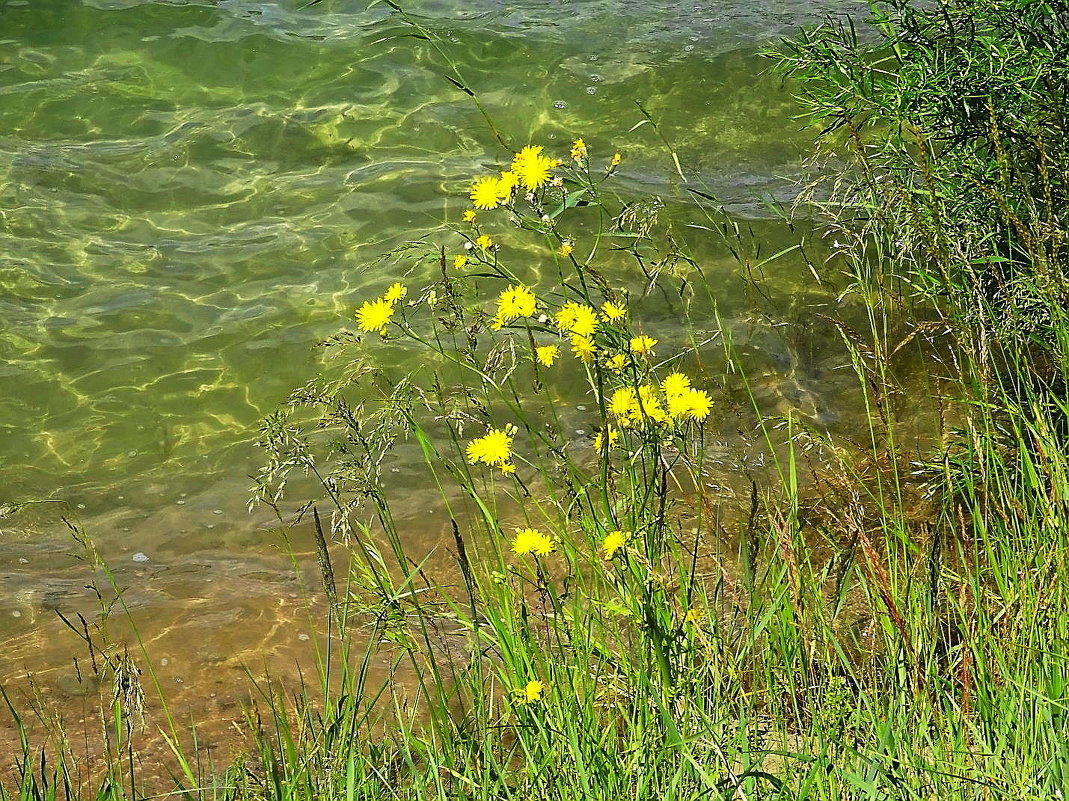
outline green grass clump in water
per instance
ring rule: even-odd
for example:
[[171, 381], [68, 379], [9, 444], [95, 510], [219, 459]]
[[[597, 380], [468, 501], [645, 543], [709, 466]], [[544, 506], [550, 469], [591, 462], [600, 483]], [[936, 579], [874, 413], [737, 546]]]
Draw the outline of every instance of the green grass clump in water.
[[[739, 515], [721, 517], [708, 483], [704, 432], [721, 408], [706, 409], [702, 341], [651, 343], [605, 268], [617, 248], [686, 298], [705, 288], [686, 253], [644, 206], [619, 207], [608, 191], [615, 158], [587, 153], [529, 153], [510, 169], [526, 187], [494, 172], [474, 195], [481, 208], [439, 247], [418, 242], [397, 255], [411, 267], [411, 279], [361, 308], [365, 338], [339, 337], [334, 372], [297, 393], [293, 407], [264, 428], [272, 461], [261, 477], [265, 500], [278, 504], [288, 476], [314, 470], [332, 510], [329, 534], [349, 544], [353, 562], [339, 594], [324, 531], [315, 515], [333, 636], [320, 664], [321, 688], [287, 703], [268, 692], [256, 727], [256, 754], [204, 792], [187, 768], [179, 778], [189, 795], [235, 798], [975, 799], [1060, 797], [1066, 786], [1067, 550], [1069, 487], [1065, 279], [1065, 144], [1039, 131], [1065, 112], [1047, 92], [1067, 49], [1063, 6], [951, 2], [920, 10], [898, 2], [878, 5], [877, 42], [859, 44], [848, 27], [818, 31], [790, 44], [786, 62], [818, 120], [834, 120], [823, 141], [851, 158], [835, 186], [833, 222], [872, 320], [867, 337], [842, 328], [871, 411], [870, 439], [857, 448], [825, 442], [793, 420], [759, 429], [776, 460], [779, 486], [756, 488]], [[419, 445], [451, 519], [458, 565], [455, 585], [440, 587], [404, 552], [381, 473], [385, 453], [405, 436]], [[924, 313], [908, 342], [941, 361], [953, 391], [941, 444], [925, 460], [914, 461], [898, 442], [891, 318], [905, 307]], [[36, 761], [26, 740], [17, 797], [50, 799], [68, 791], [63, 765]], [[598, 409], [600, 440], [571, 438], [567, 383], [577, 377]], [[397, 384], [371, 358], [403, 341], [426, 349], [427, 368]], [[369, 666], [386, 654], [401, 681], [372, 687]], [[335, 435], [324, 456], [322, 436], [299, 425], [309, 415]], [[520, 244], [540, 249], [540, 271], [512, 255]], [[101, 797], [134, 794], [112, 781]], [[944, 102], [967, 84], [962, 107]]]

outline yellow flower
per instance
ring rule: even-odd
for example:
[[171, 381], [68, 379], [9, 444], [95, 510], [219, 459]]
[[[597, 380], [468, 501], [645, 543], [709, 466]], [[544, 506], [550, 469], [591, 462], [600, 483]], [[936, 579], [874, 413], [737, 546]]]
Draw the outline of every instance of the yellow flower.
[[597, 328], [597, 313], [592, 307], [571, 301], [561, 308], [554, 317], [557, 326], [562, 330], [577, 336], [590, 337]]
[[624, 318], [626, 314], [626, 308], [622, 305], [611, 301], [607, 301], [601, 306], [603, 319], [609, 322], [616, 322]]
[[711, 409], [711, 400], [706, 392], [689, 388], [678, 395], [669, 396], [669, 411], [673, 418], [681, 419], [692, 418], [702, 421], [708, 415]]
[[356, 312], [356, 317], [360, 328], [365, 331], [382, 331], [390, 321], [394, 313], [393, 302], [380, 298], [373, 301], [364, 302]]
[[574, 244], [569, 240], [565, 240], [561, 245], [557, 252], [560, 256], [564, 257], [568, 257], [572, 253], [574, 249]]
[[512, 171], [505, 171], [500, 174], [500, 177], [497, 182], [497, 196], [502, 202], [506, 202], [510, 199], [513, 192], [519, 183], [519, 177]]
[[594, 341], [590, 337], [577, 335], [573, 335], [570, 340], [573, 352], [582, 362], [589, 363], [595, 358], [596, 348]]
[[609, 411], [618, 418], [630, 418], [634, 412], [638, 410], [638, 404], [635, 392], [632, 387], [622, 387], [614, 392], [611, 398], [609, 406]]
[[522, 689], [518, 690], [518, 702], [526, 705], [535, 703], [541, 700], [543, 695], [546, 690], [546, 685], [541, 681], [533, 680], [528, 682]]
[[489, 249], [493, 245], [493, 241], [489, 236], [484, 234], [480, 236], [476, 239], [476, 243], [480, 248], [485, 249]]
[[691, 389], [686, 396], [689, 404], [689, 416], [690, 416], [700, 421], [705, 419], [711, 410], [711, 399], [705, 391]]
[[545, 185], [550, 181], [553, 162], [545, 157], [539, 157], [522, 165], [517, 172], [521, 182], [525, 189], [532, 191]]
[[510, 475], [515, 474], [516, 470], [515, 465], [510, 462], [507, 462], [502, 464], [498, 465], [498, 469], [505, 475]]
[[627, 363], [627, 355], [620, 353], [612, 356], [606, 362], [606, 366], [615, 371], [622, 371]]
[[511, 548], [514, 553], [521, 556], [531, 554], [539, 556], [547, 556], [554, 551], [554, 543], [549, 537], [536, 529], [525, 528], [516, 530], [516, 535], [513, 539]]
[[541, 346], [536, 348], [536, 357], [539, 363], [547, 367], [551, 367], [559, 355], [559, 346], [552, 343], [552, 345]]
[[602, 543], [602, 549], [607, 559], [612, 559], [617, 551], [625, 545], [630, 536], [630, 532], [615, 530], [606, 535]]
[[573, 142], [571, 150], [571, 158], [577, 162], [587, 157], [588, 153], [586, 144], [582, 138], [578, 138]]
[[491, 466], [507, 464], [511, 459], [511, 448], [515, 427], [508, 426], [504, 429], [491, 429], [483, 436], [475, 439], [468, 443], [466, 451], [467, 458], [470, 464], [484, 463]]
[[573, 302], [569, 302], [562, 307], [554, 316], [554, 320], [558, 328], [564, 331], [570, 331], [576, 320], [576, 315], [575, 311], [579, 304]]
[[532, 290], [522, 285], [516, 285], [508, 288], [499, 295], [494, 327], [499, 328], [503, 325], [519, 317], [528, 317], [534, 314], [536, 309], [536, 297]]
[[690, 609], [685, 613], [684, 620], [685, 623], [693, 624], [701, 620], [703, 616], [702, 610], [696, 607]]
[[665, 423], [669, 421], [669, 418], [662, 407], [657, 392], [657, 386], [652, 385], [644, 385], [639, 388], [639, 396], [641, 403], [641, 411], [647, 417], [657, 423]]
[[648, 336], [639, 336], [631, 338], [630, 343], [630, 350], [634, 353], [642, 355], [653, 354], [653, 348], [659, 341]]
[[407, 295], [407, 287], [403, 284], [398, 282], [390, 286], [385, 293], [384, 299], [388, 302], [394, 302], [401, 299]]
[[519, 178], [519, 182], [529, 191], [536, 190], [550, 181], [550, 170], [556, 165], [554, 161], [542, 155], [543, 146], [525, 146], [515, 157], [512, 164], [511, 170]]
[[674, 372], [665, 378], [661, 385], [662, 389], [667, 397], [680, 396], [686, 394], [690, 388], [690, 381], [688, 377], [683, 374], [678, 372]]
[[620, 164], [622, 160], [622, 156], [619, 152], [615, 152], [611, 160], [610, 166], [610, 170], [617, 168]]
[[650, 419], [659, 424], [665, 424], [669, 423], [671, 419], [658, 402], [645, 407], [645, 411]]
[[463, 216], [463, 221], [468, 222], [474, 222], [476, 219], [476, 212], [470, 209], [464, 211]]
[[464, 255], [455, 255], [453, 262], [453, 267], [458, 270], [464, 268], [468, 261], [467, 257]]
[[667, 394], [668, 415], [673, 419], [682, 419], [690, 416], [691, 410], [691, 405], [688, 391], [680, 394]]
[[510, 171], [516, 172], [522, 166], [527, 163], [540, 157], [544, 148], [540, 145], [528, 145], [521, 149], [521, 151], [515, 154]]
[[498, 194], [498, 179], [493, 176], [489, 176], [478, 179], [472, 186], [469, 195], [472, 202], [476, 209], [489, 210], [498, 206], [501, 200]]
[[575, 311], [575, 319], [571, 327], [570, 332], [575, 335], [588, 337], [593, 335], [598, 325], [597, 313], [592, 307], [585, 305], [579, 305]]
[[[610, 448], [615, 447], [619, 439], [620, 435], [620, 431], [610, 426], [606, 428], [608, 435], [607, 440]], [[600, 452], [605, 444], [605, 438], [601, 431], [595, 435], [593, 442], [594, 449]]]

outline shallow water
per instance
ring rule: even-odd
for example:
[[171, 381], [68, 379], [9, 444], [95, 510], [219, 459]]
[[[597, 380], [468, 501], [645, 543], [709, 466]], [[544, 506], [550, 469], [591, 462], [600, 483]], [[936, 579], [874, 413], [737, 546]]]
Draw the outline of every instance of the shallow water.
[[[268, 653], [290, 659], [309, 618], [288, 600], [300, 596], [301, 581], [269, 532], [270, 516], [245, 512], [251, 479], [262, 458], [253, 446], [259, 421], [317, 370], [316, 341], [351, 325], [352, 308], [395, 278], [374, 258], [406, 239], [458, 218], [470, 178], [508, 159], [469, 99], [440, 77], [448, 65], [422, 42], [397, 36], [408, 31], [386, 8], [336, 0], [299, 11], [300, 2], [98, 0], [0, 1], [0, 503], [60, 498], [66, 506], [39, 505], [0, 523], [0, 636], [6, 638], [0, 680], [10, 681], [30, 670], [66, 676], [79, 643], [57, 620], [56, 608], [94, 613], [78, 548], [58, 519], [60, 511], [78, 518], [112, 564], [153, 653], [186, 688], [217, 680], [221, 660], [234, 669]], [[583, 135], [594, 154], [625, 153], [616, 188], [624, 195], [658, 194], [685, 219], [690, 206], [666, 150], [643, 120], [634, 100], [642, 101], [677, 150], [691, 186], [714, 192], [769, 240], [768, 254], [791, 243], [755, 199], [761, 194], [790, 201], [810, 139], [792, 118], [796, 108], [755, 51], [779, 35], [858, 6], [841, 0], [638, 4], [619, 0], [508, 2], [439, 0], [408, 5], [420, 22], [436, 32], [500, 129], [518, 145], [534, 140], [565, 152], [570, 139]], [[787, 336], [777, 323], [797, 323], [835, 298], [795, 259], [774, 264], [778, 321], [759, 314], [733, 258], [699, 237], [695, 246], [717, 288], [719, 311], [752, 369], [754, 390], [774, 414], [792, 410], [823, 426], [858, 418], [835, 331]], [[406, 538], [430, 548], [443, 532], [423, 523], [434, 497], [409, 472], [401, 450], [396, 485], [409, 494]], [[671, 338], [672, 303], [652, 298], [642, 309]], [[719, 443], [725, 474], [739, 465], [727, 425]]]

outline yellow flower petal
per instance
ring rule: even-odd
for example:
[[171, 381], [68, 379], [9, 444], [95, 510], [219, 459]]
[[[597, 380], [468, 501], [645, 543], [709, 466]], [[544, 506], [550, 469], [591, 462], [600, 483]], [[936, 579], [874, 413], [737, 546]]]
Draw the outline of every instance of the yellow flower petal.
[[619, 418], [630, 418], [638, 408], [638, 402], [636, 394], [632, 387], [623, 387], [614, 391], [609, 404], [609, 411], [615, 416]]
[[468, 443], [466, 450], [467, 460], [472, 464], [482, 463], [493, 466], [503, 465], [511, 461], [511, 450], [514, 428], [509, 426], [505, 429], [490, 429], [486, 435], [475, 439]]
[[598, 324], [597, 313], [592, 307], [572, 301], [564, 305], [553, 318], [559, 329], [573, 335], [585, 337], [593, 336]]
[[547, 688], [544, 682], [537, 680], [530, 680], [524, 687], [517, 691], [517, 699], [519, 703], [527, 705], [535, 703], [541, 700]]
[[602, 304], [602, 316], [606, 321], [614, 323], [622, 319], [626, 316], [626, 308], [621, 304], [616, 303], [612, 301], [607, 301]]
[[669, 397], [683, 395], [690, 389], [690, 381], [688, 377], [683, 374], [678, 372], [674, 372], [665, 378], [661, 385], [665, 395]]
[[691, 389], [687, 396], [689, 404], [689, 415], [695, 419], [699, 420], [704, 420], [711, 410], [711, 400], [708, 394], [704, 391]]
[[593, 339], [586, 336], [573, 335], [570, 340], [573, 352], [582, 362], [587, 363], [594, 360], [596, 352], [596, 347]]
[[356, 312], [356, 317], [359, 327], [365, 331], [382, 331], [390, 321], [394, 313], [393, 303], [382, 298], [363, 303]]
[[655, 339], [645, 335], [631, 338], [630, 343], [630, 350], [634, 353], [642, 355], [648, 355], [653, 353], [653, 348], [659, 341]]
[[530, 192], [541, 187], [550, 181], [551, 175], [550, 171], [558, 164], [542, 154], [543, 146], [527, 146], [517, 153], [512, 163], [511, 170], [518, 178], [520, 183]]
[[477, 180], [470, 189], [469, 196], [476, 209], [489, 210], [500, 205], [501, 199], [498, 194], [498, 179], [492, 175]]
[[510, 171], [506, 171], [501, 173], [500, 177], [497, 181], [497, 196], [501, 202], [507, 202], [511, 197], [513, 192], [518, 185], [520, 180], [516, 173]]
[[524, 147], [521, 151], [516, 154], [512, 163], [511, 171], [516, 172], [519, 167], [537, 158], [541, 157], [544, 148], [540, 145], [529, 145]]
[[604, 539], [602, 543], [602, 549], [607, 559], [612, 559], [617, 551], [625, 546], [630, 536], [630, 532], [618, 530], [609, 533]]
[[499, 328], [504, 324], [512, 321], [520, 317], [530, 317], [536, 312], [536, 296], [530, 288], [522, 285], [509, 286], [499, 295], [495, 320], [495, 326]]
[[552, 343], [552, 345], [541, 346], [536, 348], [536, 358], [539, 363], [547, 367], [551, 367], [555, 361], [559, 356], [559, 346]]

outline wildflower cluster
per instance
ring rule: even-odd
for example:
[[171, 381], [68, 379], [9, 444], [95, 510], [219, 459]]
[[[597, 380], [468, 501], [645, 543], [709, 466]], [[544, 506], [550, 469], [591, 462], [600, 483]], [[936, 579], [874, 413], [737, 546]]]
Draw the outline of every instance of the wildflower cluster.
[[586, 364], [594, 360], [597, 349], [593, 337], [598, 325], [598, 318], [597, 313], [591, 306], [571, 301], [563, 306], [554, 316], [554, 322], [561, 333], [569, 336], [573, 353]]
[[[488, 210], [512, 203], [515, 192], [521, 185], [528, 193], [540, 189], [552, 180], [552, 171], [562, 163], [549, 158], [543, 154], [544, 147], [540, 145], [529, 145], [516, 154], [510, 168], [496, 176], [485, 176], [478, 179], [470, 186], [469, 197], [475, 209]], [[464, 215], [467, 221], [474, 221], [474, 213]]]
[[646, 424], [663, 425], [682, 422], [691, 419], [700, 421], [705, 419], [711, 410], [711, 400], [707, 392], [691, 388], [689, 379], [681, 373], [675, 372], [668, 376], [659, 386], [655, 384], [643, 384], [637, 387], [623, 386], [615, 390], [608, 399], [608, 409], [621, 427]]
[[[580, 298], [563, 300], [559, 305], [539, 298], [531, 287], [518, 283], [495, 263], [489, 266], [511, 282], [498, 295], [490, 326], [494, 331], [521, 321], [529, 331], [532, 361], [539, 367], [552, 368], [562, 356], [562, 344], [539, 342], [534, 338], [555, 333], [568, 344], [572, 354], [592, 375], [603, 368], [611, 372], [597, 381], [600, 387], [608, 384], [604, 398], [614, 426], [604, 421], [603, 430], [593, 438], [596, 451], [617, 447], [623, 428], [679, 433], [678, 426], [690, 420], [703, 421], [712, 410], [708, 393], [691, 387], [689, 378], [676, 371], [659, 383], [652, 375], [650, 360], [660, 342], [654, 337], [629, 330], [627, 304], [607, 291], [599, 305], [585, 291]], [[538, 206], [530, 192], [556, 185], [553, 171], [563, 163], [546, 155], [541, 145], [529, 145], [516, 153], [509, 168], [498, 175], [481, 177], [471, 187], [470, 196], [476, 209], [491, 209], [506, 204], [518, 215], [514, 197], [521, 188], [528, 190], [528, 200]], [[497, 466], [506, 472], [513, 470], [507, 442], [500, 438], [490, 457], [484, 455], [488, 435], [469, 443], [469, 461]], [[549, 226], [541, 231], [556, 238], [556, 255], [572, 260], [577, 271], [586, 269], [584, 263], [573, 256], [576, 243]], [[573, 174], [580, 183], [589, 158], [589, 148], [581, 138], [573, 142], [570, 155], [575, 166]], [[475, 259], [490, 246], [489, 235], [479, 234]], [[621, 161], [618, 153], [613, 156], [606, 174], [610, 174]], [[470, 256], [456, 256], [455, 264], [462, 268], [469, 260]], [[621, 546], [613, 540], [605, 548], [613, 553]], [[467, 211], [464, 219], [474, 223], [475, 210]], [[587, 188], [594, 188], [587, 175]]]
[[[557, 367], [567, 347], [588, 378], [591, 390], [604, 397], [598, 408], [606, 411], [592, 445], [604, 456], [620, 445], [626, 431], [640, 431], [642, 438], [626, 444], [657, 447], [663, 437], [685, 437], [685, 423], [704, 420], [711, 411], [710, 395], [691, 386], [690, 378], [677, 371], [660, 380], [654, 376], [653, 356], [660, 340], [634, 329], [626, 300], [601, 282], [596, 297], [583, 279], [589, 265], [575, 253], [576, 241], [559, 232], [555, 216], [546, 213], [541, 204], [547, 200], [566, 201], [573, 189], [559, 190], [565, 177], [579, 185], [574, 191], [595, 193], [596, 185], [589, 173], [590, 152], [583, 139], [573, 142], [568, 166], [546, 154], [542, 145], [529, 145], [516, 153], [507, 170], [476, 179], [467, 192], [473, 206], [464, 212], [464, 221], [474, 229], [465, 235], [465, 252], [451, 258], [458, 271], [476, 263], [481, 271], [468, 280], [499, 281], [488, 324], [492, 332], [519, 326], [526, 335], [529, 358], [537, 370]], [[580, 275], [575, 285], [562, 277], [561, 284], [542, 295], [516, 275], [501, 258], [495, 240], [480, 226], [478, 212], [507, 207], [518, 227], [548, 236], [552, 253]], [[485, 466], [508, 476], [517, 473], [514, 446], [517, 426], [490, 427], [463, 447], [468, 464]], [[567, 543], [534, 527], [516, 528], [508, 549], [518, 557], [544, 558], [561, 550], [567, 559]], [[381, 297], [363, 304], [356, 313], [362, 329], [381, 332], [392, 319], [396, 304], [408, 291], [402, 284], [395, 284]], [[597, 542], [597, 551], [606, 561], [628, 552], [633, 535], [621, 520], [606, 528]], [[535, 680], [522, 690], [521, 704], [539, 700], [545, 686]], [[616, 153], [603, 175], [610, 175], [620, 161]], [[521, 195], [529, 205], [520, 210], [516, 196]], [[637, 529], [638, 518], [631, 518], [631, 525]]]
[[[468, 197], [473, 207], [464, 211], [462, 220], [477, 226], [478, 212], [507, 207], [515, 211], [517, 197], [521, 196], [537, 205], [538, 193], [545, 189], [564, 187], [566, 177], [555, 173], [566, 162], [547, 156], [543, 145], [527, 145], [515, 154], [509, 168], [494, 175], [485, 175], [478, 178], [469, 186]], [[586, 174], [588, 151], [585, 141], [579, 138], [573, 142], [570, 153], [573, 164], [570, 172], [576, 179]], [[557, 254], [566, 258], [573, 252], [575, 242], [562, 239]], [[621, 154], [615, 152], [603, 176], [610, 176], [621, 163]], [[471, 260], [465, 255], [454, 257], [454, 267], [463, 269]], [[475, 244], [484, 252], [492, 245], [487, 236], [475, 240]], [[543, 221], [551, 219], [543, 216]]]
[[[554, 720], [567, 703], [557, 689], [573, 664], [555, 659], [526, 659], [526, 648], [557, 647], [541, 634], [576, 618], [576, 609], [608, 615], [611, 629], [646, 638], [653, 648], [636, 650], [637, 674], [676, 688], [677, 657], [661, 644], [679, 642], [689, 624], [692, 641], [702, 632], [700, 623], [682, 621], [692, 593], [672, 588], [675, 525], [667, 510], [669, 493], [701, 491], [703, 449], [692, 444], [703, 436], [712, 401], [680, 368], [659, 369], [660, 357], [674, 363], [669, 332], [642, 326], [624, 285], [613, 285], [599, 255], [616, 230], [572, 224], [586, 205], [608, 212], [598, 190], [621, 163], [617, 153], [594, 174], [591, 147], [578, 138], [558, 161], [540, 145], [524, 146], [500, 172], [481, 176], [463, 188], [471, 202], [453, 233], [464, 242], [460, 253], [414, 242], [402, 252], [418, 254], [414, 272], [432, 263], [437, 268], [419, 294], [427, 303], [399, 304], [409, 291], [400, 283], [359, 307], [355, 314], [362, 330], [382, 332], [404, 311], [400, 333], [442, 358], [421, 364], [414, 375], [431, 374], [434, 388], [400, 411], [416, 426], [415, 415], [429, 413], [457, 438], [473, 419], [488, 422], [459, 440], [451, 472], [464, 488], [478, 524], [496, 543], [483, 553], [494, 558], [482, 596], [497, 621], [539, 634], [515, 641], [517, 649], [497, 648], [493, 666], [516, 718], [537, 725]], [[547, 264], [514, 265], [514, 245], [539, 252]], [[495, 623], [484, 633], [490, 640], [513, 636]], [[461, 387], [446, 386], [455, 369], [465, 378]], [[510, 239], [515, 229], [533, 236], [520, 243]], [[427, 321], [417, 319], [417, 310], [430, 308]], [[585, 392], [584, 403], [573, 403], [576, 390]], [[567, 657], [571, 643], [552, 653]], [[550, 417], [534, 419], [543, 408]]]

